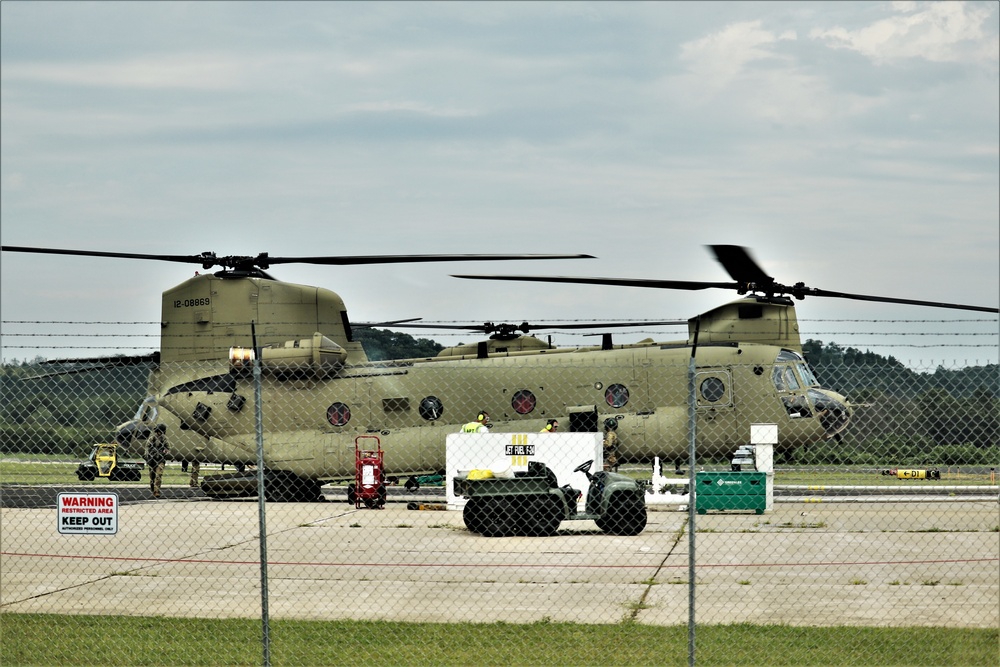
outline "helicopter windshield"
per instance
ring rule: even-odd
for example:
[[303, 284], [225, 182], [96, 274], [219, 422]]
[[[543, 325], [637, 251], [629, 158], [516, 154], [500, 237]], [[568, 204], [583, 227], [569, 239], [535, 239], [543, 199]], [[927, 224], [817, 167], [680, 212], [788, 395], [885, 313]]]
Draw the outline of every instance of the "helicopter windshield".
[[772, 374], [772, 379], [775, 386], [779, 391], [795, 391], [804, 386], [809, 387], [819, 386], [817, 379], [801, 355], [791, 350], [783, 349], [778, 354]]

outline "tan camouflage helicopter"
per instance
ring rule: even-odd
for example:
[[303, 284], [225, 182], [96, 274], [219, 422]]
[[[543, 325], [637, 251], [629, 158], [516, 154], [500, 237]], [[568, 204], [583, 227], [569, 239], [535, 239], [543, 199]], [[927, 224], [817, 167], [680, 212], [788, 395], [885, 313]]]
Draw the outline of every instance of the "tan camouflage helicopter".
[[[239, 469], [257, 462], [252, 360], [259, 359], [267, 494], [273, 500], [306, 501], [321, 499], [320, 486], [331, 480], [351, 477], [359, 438], [377, 436], [390, 476], [443, 470], [446, 437], [482, 410], [491, 414], [494, 432], [533, 432], [555, 417], [570, 431], [596, 432], [608, 418], [617, 424], [620, 458], [631, 460], [682, 460], [688, 451], [688, 362], [696, 360], [697, 446], [701, 453], [728, 453], [745, 440], [753, 422], [778, 424], [778, 453], [840, 435], [849, 424], [852, 409], [846, 397], [819, 386], [803, 357], [792, 297], [821, 296], [991, 312], [998, 309], [835, 292], [774, 282], [741, 246], [711, 246], [733, 282], [700, 282], [530, 276], [457, 276], [471, 279], [539, 281], [681, 289], [734, 289], [744, 297], [689, 319], [686, 340], [617, 345], [606, 332], [599, 346], [558, 349], [528, 333], [541, 328], [615, 328], [632, 323], [533, 325], [491, 324], [452, 327], [492, 335], [476, 344], [446, 348], [436, 357], [372, 362], [352, 334], [356, 326], [443, 327], [403, 321], [351, 326], [343, 300], [328, 289], [279, 281], [265, 272], [271, 265], [294, 263], [341, 265], [409, 262], [579, 258], [590, 255], [437, 255], [348, 257], [190, 256], [171, 256], [4, 246], [2, 251], [112, 257], [189, 263], [223, 270], [195, 276], [163, 293], [160, 351], [149, 356], [113, 359], [114, 363], [150, 362], [149, 394], [132, 421], [123, 427], [119, 442], [143, 436], [154, 423], [167, 424], [172, 455], [179, 460], [232, 464]], [[205, 477], [201, 488], [212, 497], [256, 494], [256, 476], [228, 473]]]

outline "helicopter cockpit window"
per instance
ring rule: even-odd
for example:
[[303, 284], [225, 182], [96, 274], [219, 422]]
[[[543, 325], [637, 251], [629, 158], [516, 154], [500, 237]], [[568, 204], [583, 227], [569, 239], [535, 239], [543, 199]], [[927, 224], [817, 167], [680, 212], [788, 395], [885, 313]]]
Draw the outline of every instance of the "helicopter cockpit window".
[[327, 419], [332, 426], [344, 426], [351, 420], [351, 412], [349, 406], [340, 402], [335, 402], [327, 410]]
[[[776, 364], [788, 363], [798, 369], [798, 376], [804, 386], [820, 386], [818, 381], [803, 357], [797, 352], [783, 348], [776, 357]], [[795, 390], [799, 388], [799, 384], [790, 367], [779, 366], [774, 369], [774, 379], [776, 387], [780, 390]], [[786, 387], [779, 386], [778, 372], [784, 374]]]
[[428, 396], [421, 400], [419, 407], [419, 413], [422, 418], [429, 421], [433, 421], [439, 419], [443, 414], [443, 403], [437, 396]]
[[511, 403], [513, 409], [519, 414], [529, 414], [535, 409], [537, 402], [535, 395], [530, 390], [519, 390], [513, 395]]
[[793, 370], [792, 366], [776, 366], [773, 370], [772, 375], [772, 379], [775, 386], [779, 391], [794, 391], [800, 388], [799, 382]]
[[628, 388], [620, 384], [612, 384], [605, 390], [605, 399], [608, 405], [614, 408], [620, 408], [627, 404], [629, 400], [629, 392]]
[[784, 380], [783, 368], [779, 366], [775, 366], [772, 372], [772, 380], [777, 390], [782, 391], [786, 391], [786, 386]]
[[799, 389], [799, 382], [791, 366], [789, 366], [784, 368], [785, 383], [788, 390], [793, 391]]
[[803, 382], [806, 386], [819, 386], [819, 382], [808, 365], [804, 362], [796, 365]]
[[803, 357], [794, 351], [786, 349], [780, 350], [776, 360], [777, 363], [786, 362], [800, 362], [804, 361]]

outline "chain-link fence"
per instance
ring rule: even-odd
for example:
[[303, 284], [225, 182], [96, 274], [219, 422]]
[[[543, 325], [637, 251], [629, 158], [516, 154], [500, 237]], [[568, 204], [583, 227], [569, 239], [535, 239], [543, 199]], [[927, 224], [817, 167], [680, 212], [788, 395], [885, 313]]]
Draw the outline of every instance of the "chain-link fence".
[[[809, 366], [796, 354], [766, 346], [728, 345], [667, 357], [657, 345], [607, 350], [599, 355], [554, 352], [323, 367], [252, 361], [124, 366], [10, 366], [3, 368], [0, 608], [6, 614], [44, 614], [54, 636], [63, 616], [264, 619], [264, 628], [245, 624], [239, 641], [280, 664], [315, 664], [301, 646], [314, 640], [267, 632], [270, 621], [388, 621], [391, 634], [410, 624], [486, 624], [505, 635], [520, 664], [537, 664], [530, 643], [517, 655], [518, 626], [554, 623], [624, 627], [689, 627], [693, 659], [698, 632], [719, 625], [735, 627], [738, 640], [701, 654], [706, 664], [758, 664], [748, 642], [766, 627], [998, 628], [1000, 518], [997, 478], [1000, 408], [997, 367]], [[326, 657], [326, 664], [406, 664], [406, 653], [380, 657], [380, 644], [397, 641], [383, 634]], [[191, 653], [181, 637], [131, 661], [219, 664], [234, 658]], [[861, 665], [877, 659], [879, 637], [860, 633], [839, 641]], [[135, 626], [101, 633], [101, 651], [133, 651]], [[404, 642], [439, 641], [430, 629]], [[66, 662], [110, 664], [96, 655]]]

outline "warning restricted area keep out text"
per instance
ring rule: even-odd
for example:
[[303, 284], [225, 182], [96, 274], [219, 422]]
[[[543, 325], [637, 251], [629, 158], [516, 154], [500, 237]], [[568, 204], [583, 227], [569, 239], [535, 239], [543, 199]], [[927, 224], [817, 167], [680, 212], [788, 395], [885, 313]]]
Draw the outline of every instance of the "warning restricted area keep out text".
[[118, 495], [113, 493], [106, 494], [84, 493], [60, 493], [57, 497], [57, 510], [58, 532], [64, 534], [110, 535], [118, 532]]

